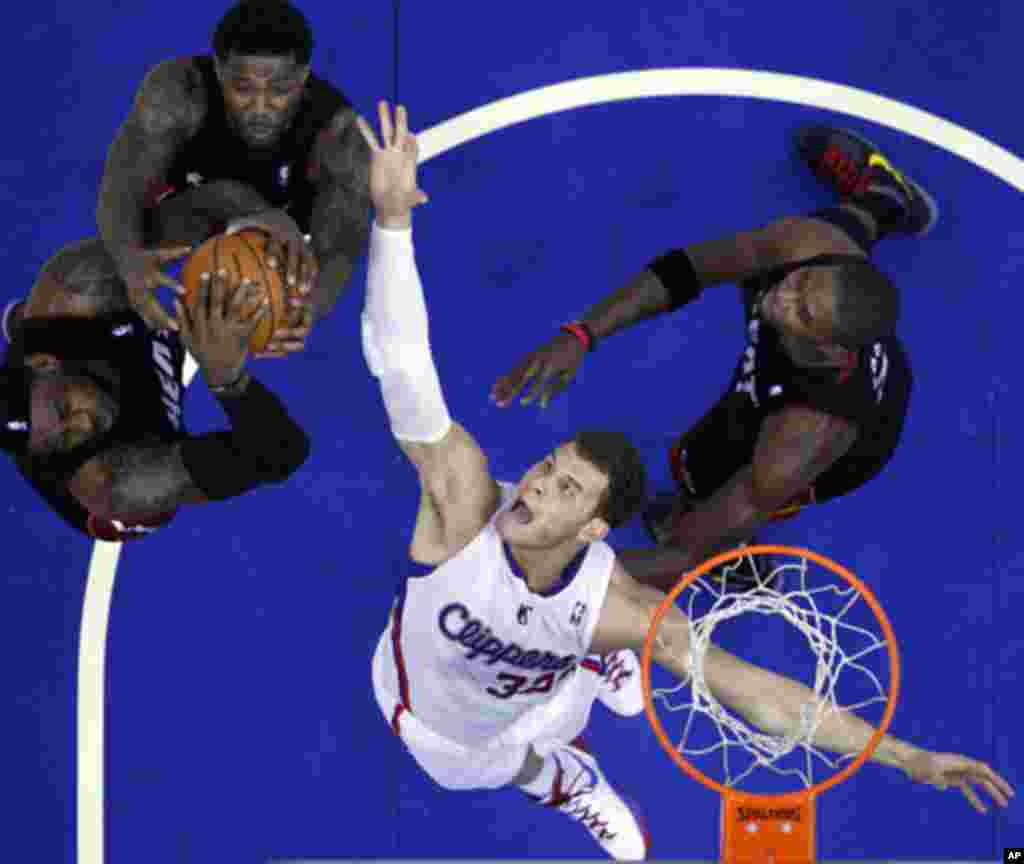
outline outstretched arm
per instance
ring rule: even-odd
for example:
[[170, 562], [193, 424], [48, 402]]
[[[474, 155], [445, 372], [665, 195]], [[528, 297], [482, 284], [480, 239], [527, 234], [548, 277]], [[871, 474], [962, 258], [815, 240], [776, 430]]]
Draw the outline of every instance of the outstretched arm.
[[450, 419], [431, 352], [426, 304], [414, 254], [412, 235], [412, 209], [427, 200], [416, 182], [417, 147], [415, 138], [409, 133], [405, 109], [398, 106], [393, 121], [388, 105], [380, 103], [381, 143], [362, 117], [358, 125], [371, 152], [370, 191], [376, 218], [371, 234], [366, 299], [362, 317], [362, 341], [368, 368], [378, 378], [393, 435], [418, 472], [421, 486], [421, 503], [410, 551], [414, 560], [437, 564], [455, 554], [480, 532], [497, 507], [498, 488], [489, 471], [486, 458], [472, 436]]
[[[763, 269], [794, 258], [798, 240], [796, 227], [802, 220], [784, 219], [759, 230], [748, 231], [670, 251], [656, 258], [626, 284], [586, 311], [579, 321], [589, 342], [591, 338], [599, 342], [642, 321], [668, 313], [697, 298], [705, 288], [722, 283], [739, 281]], [[541, 408], [570, 384], [583, 360], [586, 348], [568, 333], [560, 333], [522, 359], [510, 372], [496, 381], [491, 396], [499, 406], [507, 406], [526, 388], [523, 405], [538, 400]]]
[[[793, 735], [801, 728], [801, 710], [818, 699], [812, 691], [801, 683], [745, 661], [712, 644], [707, 653], [703, 669], [705, 680], [715, 699], [764, 732], [773, 735]], [[1013, 791], [1009, 784], [986, 764], [958, 755], [931, 753], [887, 734], [873, 753], [871, 761], [904, 770], [912, 780], [944, 788], [950, 785], [958, 786], [974, 807], [984, 813], [984, 807], [971, 785], [980, 785], [999, 806], [1006, 806]], [[633, 580], [617, 563], [590, 649], [601, 654], [627, 647], [641, 652], [654, 615], [666, 595]], [[690, 678], [690, 622], [684, 613], [674, 604], [660, 623], [653, 650], [653, 660], [684, 682]], [[814, 734], [813, 745], [839, 754], [856, 754], [864, 749], [876, 729], [852, 712], [828, 710]]]

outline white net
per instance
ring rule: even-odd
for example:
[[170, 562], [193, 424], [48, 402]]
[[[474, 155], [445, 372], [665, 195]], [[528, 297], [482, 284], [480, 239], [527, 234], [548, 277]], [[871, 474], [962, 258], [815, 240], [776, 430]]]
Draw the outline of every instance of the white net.
[[[655, 708], [682, 715], [683, 729], [675, 744], [679, 752], [704, 771], [710, 760], [720, 759], [723, 786], [735, 787], [759, 769], [798, 779], [808, 788], [815, 783], [815, 769], [837, 769], [845, 760], [856, 758], [857, 753], [837, 757], [820, 750], [811, 744], [818, 726], [831, 711], [858, 712], [873, 706], [884, 706], [888, 699], [882, 681], [888, 655], [886, 640], [869, 629], [871, 621], [880, 629], [858, 590], [839, 575], [805, 557], [746, 554], [695, 580], [677, 600], [686, 609], [690, 622], [690, 680], [665, 688], [651, 688]], [[704, 678], [704, 661], [716, 627], [743, 615], [778, 616], [802, 635], [814, 658], [813, 680], [804, 680], [815, 696], [802, 707], [800, 728], [791, 736], [781, 737], [756, 730], [721, 705], [713, 696]], [[839, 683], [842, 675], [862, 677], [857, 686], [842, 688], [850, 700], [841, 703]], [[861, 624], [849, 619], [870, 619]], [[673, 733], [662, 723], [671, 738]]]

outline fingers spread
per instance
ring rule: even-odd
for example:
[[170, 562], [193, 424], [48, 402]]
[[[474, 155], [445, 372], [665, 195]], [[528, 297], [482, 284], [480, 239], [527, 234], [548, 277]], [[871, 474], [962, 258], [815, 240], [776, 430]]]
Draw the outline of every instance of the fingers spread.
[[234, 292], [230, 290], [230, 286], [227, 279], [228, 275], [226, 269], [218, 269], [211, 282], [210, 305], [210, 319], [217, 321], [223, 319], [228, 313], [228, 304]]
[[499, 380], [496, 391], [499, 387], [498, 397], [500, 402], [508, 402], [515, 398], [531, 381], [538, 373], [541, 365], [536, 361], [531, 361], [517, 367], [507, 376]]
[[541, 394], [551, 378], [553, 373], [547, 369], [543, 369], [537, 374], [528, 390], [526, 394], [520, 401], [522, 405], [529, 405]]
[[162, 329], [178, 331], [178, 323], [172, 318], [155, 298], [150, 297], [147, 301], [143, 317], [147, 324], [153, 329], [158, 330]]
[[551, 399], [565, 389], [572, 380], [572, 374], [566, 371], [557, 374], [550, 382], [541, 398], [540, 407], [546, 408]]
[[184, 303], [176, 299], [174, 303], [177, 319], [178, 330], [182, 340], [187, 346], [191, 344], [192, 338], [192, 327], [188, 309]]
[[380, 149], [380, 146], [373, 131], [365, 119], [361, 115], [356, 118], [357, 126], [371, 151], [376, 151]]
[[384, 148], [389, 148], [393, 146], [394, 142], [394, 132], [388, 103], [382, 99], [378, 105], [378, 111], [381, 133], [381, 143]]
[[969, 783], [964, 781], [959, 784], [961, 791], [970, 804], [979, 812], [983, 814], [987, 812], [986, 808]]

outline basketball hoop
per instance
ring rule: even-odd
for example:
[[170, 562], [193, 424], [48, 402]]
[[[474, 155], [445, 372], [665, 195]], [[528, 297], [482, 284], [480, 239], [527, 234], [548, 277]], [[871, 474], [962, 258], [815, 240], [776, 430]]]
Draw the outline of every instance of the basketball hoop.
[[[843, 566], [812, 551], [789, 546], [765, 545], [741, 547], [713, 557], [685, 575], [656, 610], [644, 645], [641, 668], [646, 714], [662, 747], [688, 776], [721, 795], [720, 859], [728, 864], [810, 864], [816, 860], [816, 799], [822, 793], [847, 779], [869, 759], [888, 729], [898, 700], [900, 673], [898, 648], [890, 622], [871, 590]], [[817, 661], [812, 689], [816, 700], [801, 715], [801, 729], [791, 737], [772, 736], [752, 729], [716, 701], [704, 680], [704, 659], [715, 625], [746, 613], [781, 616], [804, 635]], [[691, 590], [687, 611], [690, 619], [690, 681], [669, 689], [654, 690], [651, 679], [652, 654], [658, 628], [667, 612], [687, 588]], [[865, 748], [854, 758], [830, 760], [811, 743], [822, 718], [832, 711], [854, 711], [875, 703], [884, 705], [882, 716]], [[783, 794], [750, 793], [735, 787], [757, 768], [801, 778], [804, 788]], [[840, 705], [836, 692], [839, 675], [846, 670], [862, 672], [876, 694], [856, 704]], [[681, 743], [673, 744], [658, 715], [656, 699], [665, 703], [669, 712], [688, 712]], [[721, 740], [710, 747], [686, 748], [694, 718], [706, 717]], [[717, 568], [723, 582], [742, 564], [756, 573], [755, 583], [732, 592], [717, 586], [708, 574]], [[727, 775], [724, 783], [711, 778], [686, 757], [703, 757], [710, 753], [720, 753]], [[881, 639], [867, 629], [843, 620], [859, 600], [863, 600], [882, 633]], [[888, 693], [866, 664], [872, 653], [888, 652]], [[841, 583], [809, 588], [810, 566], [816, 565]], [[751, 768], [732, 778], [729, 754], [739, 749], [751, 760]], [[807, 754], [806, 768], [783, 770], [777, 764], [796, 751]], [[814, 756], [837, 770], [832, 776], [815, 783], [813, 776]], [[670, 696], [688, 685], [693, 698], [684, 705], [671, 705]], [[784, 591], [776, 583], [795, 575], [800, 587]], [[695, 614], [696, 597], [709, 601], [711, 608], [701, 616]], [[866, 643], [851, 652], [843, 649], [843, 638]], [[759, 563], [769, 556], [773, 566], [761, 576]], [[822, 608], [831, 603], [840, 605], [832, 615]]]

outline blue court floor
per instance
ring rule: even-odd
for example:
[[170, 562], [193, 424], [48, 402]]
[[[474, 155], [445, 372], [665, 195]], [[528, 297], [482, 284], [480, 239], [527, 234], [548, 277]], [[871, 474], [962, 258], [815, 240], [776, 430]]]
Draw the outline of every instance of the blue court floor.
[[[488, 449], [496, 476], [514, 480], [536, 457], [583, 425], [623, 429], [640, 445], [659, 486], [667, 481], [666, 447], [722, 390], [744, 339], [735, 289], [724, 286], [671, 318], [647, 323], [600, 346], [570, 391], [544, 413], [489, 405], [489, 386], [517, 359], [664, 250], [824, 207], [830, 200], [791, 156], [790, 135], [803, 123], [834, 122], [862, 130], [936, 195], [944, 215], [926, 240], [888, 239], [876, 257], [904, 291], [902, 334], [917, 375], [903, 446], [882, 476], [846, 499], [815, 508], [771, 535], [835, 557], [871, 584], [891, 618], [903, 651], [904, 689], [892, 731], [925, 747], [973, 754], [1021, 785], [1024, 558], [1018, 546], [1021, 402], [1020, 361], [1024, 243], [1021, 164], [981, 145], [1021, 151], [1024, 123], [1016, 104], [1024, 8], [1013, 2], [758, 2], [751, 0], [615, 3], [303, 2], [317, 39], [313, 65], [368, 114], [377, 98], [400, 96], [429, 153], [420, 175], [432, 202], [417, 214], [417, 249], [431, 313], [434, 352], [452, 412]], [[383, 722], [370, 691], [369, 660], [390, 605], [416, 509], [416, 479], [390, 437], [377, 389], [361, 357], [358, 322], [366, 273], [361, 264], [348, 293], [299, 357], [254, 366], [313, 435], [313, 455], [290, 484], [181, 515], [171, 529], [115, 553], [95, 550], [51, 515], [11, 469], [3, 471], [5, 564], [0, 586], [4, 811], [1, 861], [118, 864], [360, 858], [586, 858], [599, 851], [578, 827], [527, 804], [517, 792], [446, 794], [422, 775]], [[62, 245], [95, 232], [94, 207], [107, 146], [147, 68], [166, 57], [206, 52], [219, 4], [44, 0], [7, 9], [0, 68], [6, 86], [0, 248], [6, 272], [0, 302], [27, 292], [40, 265]], [[998, 860], [1004, 846], [1024, 845], [1024, 809], [979, 816], [954, 792], [942, 794], [871, 765], [821, 800], [819, 849], [822, 859]], [[711, 859], [717, 845], [718, 799], [670, 765], [644, 719], [618, 720], [596, 707], [590, 741], [610, 779], [644, 807], [658, 857]], [[529, 91], [589, 77], [583, 106], [559, 110], [553, 97], [525, 121], [481, 135], [498, 114], [481, 114], [467, 140], [454, 146], [453, 117]], [[197, 384], [188, 398], [187, 424], [198, 431], [222, 422], [212, 398]], [[640, 98], [645, 77], [607, 77], [658, 69], [690, 71], [671, 80], [678, 94]], [[771, 651], [753, 629], [730, 646], [771, 666]], [[105, 705], [103, 736], [83, 741], [77, 720]], [[82, 629], [88, 587], [94, 606], [112, 591], [109, 626], [95, 617]], [[824, 95], [815, 82], [831, 82], [892, 101]], [[636, 523], [612, 537], [620, 548], [644, 541]]]

